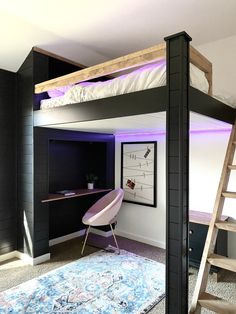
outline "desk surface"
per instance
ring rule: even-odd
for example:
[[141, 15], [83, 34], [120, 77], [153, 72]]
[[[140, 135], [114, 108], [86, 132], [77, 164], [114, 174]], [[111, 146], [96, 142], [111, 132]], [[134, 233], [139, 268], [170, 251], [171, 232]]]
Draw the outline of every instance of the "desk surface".
[[[209, 225], [212, 217], [212, 213], [208, 213], [204, 212], [190, 210], [189, 213], [189, 221], [195, 223], [203, 224], [205, 225]], [[223, 216], [222, 214], [221, 219], [221, 221], [225, 221], [230, 217], [226, 216]]]
[[105, 192], [108, 192], [112, 190], [110, 189], [74, 189], [72, 190], [76, 193], [73, 195], [69, 195], [55, 194], [57, 193], [52, 194], [48, 194], [48, 196], [47, 198], [42, 200], [41, 202], [43, 203], [66, 199], [79, 197], [88, 195], [93, 194]]

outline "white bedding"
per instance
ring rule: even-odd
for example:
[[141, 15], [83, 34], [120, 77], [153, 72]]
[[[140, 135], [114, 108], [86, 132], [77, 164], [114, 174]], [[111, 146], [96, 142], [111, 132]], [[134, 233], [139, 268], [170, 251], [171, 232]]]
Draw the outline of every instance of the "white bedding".
[[[125, 75], [103, 82], [83, 82], [73, 86], [63, 96], [47, 99], [41, 101], [41, 108], [42, 110], [70, 104], [88, 101], [96, 99], [108, 97], [152, 88], [166, 85], [166, 63], [163, 61], [155, 64], [149, 65]], [[190, 85], [206, 93], [208, 92], [209, 85], [204, 73], [192, 64], [190, 64]]]

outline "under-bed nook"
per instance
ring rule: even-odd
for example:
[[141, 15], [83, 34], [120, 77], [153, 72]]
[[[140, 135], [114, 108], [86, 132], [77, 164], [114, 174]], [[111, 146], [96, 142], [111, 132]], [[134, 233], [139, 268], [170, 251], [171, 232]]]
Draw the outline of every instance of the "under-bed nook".
[[[40, 129], [47, 128], [106, 133], [112, 135], [124, 136], [130, 133], [133, 125], [133, 133], [144, 132], [148, 133], [157, 132], [165, 134], [166, 146], [166, 272], [166, 313], [187, 313], [188, 307], [188, 256], [189, 184], [189, 143], [190, 131], [201, 131], [207, 129], [230, 128], [235, 119], [235, 110], [232, 103], [224, 102], [225, 95], [214, 97], [212, 78], [212, 64], [199, 52], [188, 43], [192, 40], [187, 33], [183, 32], [165, 38], [165, 42], [150, 48], [68, 74], [35, 85], [35, 109], [33, 113], [35, 132], [34, 138], [35, 144], [34, 153], [36, 157], [34, 167], [41, 167], [38, 156], [46, 153], [40, 152], [42, 137]], [[35, 197], [40, 200], [45, 192], [42, 188], [39, 192], [35, 191]], [[100, 82], [99, 77], [107, 78]], [[38, 207], [38, 211], [44, 207]]]

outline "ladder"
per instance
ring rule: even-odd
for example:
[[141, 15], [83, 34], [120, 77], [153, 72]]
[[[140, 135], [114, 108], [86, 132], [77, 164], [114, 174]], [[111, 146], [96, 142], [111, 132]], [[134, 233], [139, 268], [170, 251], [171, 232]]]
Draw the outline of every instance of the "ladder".
[[236, 192], [227, 191], [231, 171], [236, 169], [236, 165], [231, 164], [233, 163], [236, 145], [236, 121], [234, 122], [230, 136], [225, 158], [221, 175], [217, 192], [213, 211], [203, 252], [195, 289], [189, 314], [197, 314], [201, 313], [201, 307], [218, 313], [231, 314], [236, 314], [236, 305], [228, 302], [220, 298], [206, 292], [208, 277], [211, 265], [213, 265], [228, 270], [236, 272], [236, 260], [225, 257], [214, 253], [215, 246], [219, 228], [225, 230], [232, 232], [236, 232], [236, 223], [232, 223], [220, 221], [226, 197], [227, 198], [236, 198]]

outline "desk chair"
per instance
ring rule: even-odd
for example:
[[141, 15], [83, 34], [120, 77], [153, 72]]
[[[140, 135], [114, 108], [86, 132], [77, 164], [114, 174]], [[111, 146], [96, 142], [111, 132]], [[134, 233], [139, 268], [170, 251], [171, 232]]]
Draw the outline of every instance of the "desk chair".
[[116, 246], [118, 250], [119, 255], [120, 251], [113, 229], [112, 224], [118, 220], [116, 218], [122, 203], [124, 192], [121, 188], [113, 190], [101, 198], [93, 205], [88, 210], [83, 217], [82, 222], [86, 225], [88, 225], [81, 253], [83, 255], [84, 250], [90, 229], [91, 226], [97, 226], [110, 225], [111, 230], [113, 235]]

